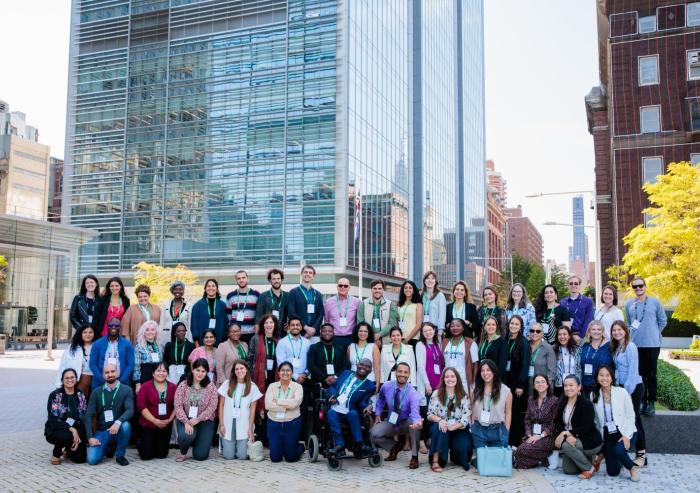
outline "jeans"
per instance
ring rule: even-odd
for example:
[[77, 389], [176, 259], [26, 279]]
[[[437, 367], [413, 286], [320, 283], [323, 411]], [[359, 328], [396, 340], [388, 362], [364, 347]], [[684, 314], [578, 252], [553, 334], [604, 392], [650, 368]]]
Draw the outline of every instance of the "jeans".
[[237, 459], [243, 460], [247, 459], [247, 444], [248, 440], [247, 435], [239, 438], [236, 434], [236, 419], [233, 419], [231, 424], [226, 427], [231, 430], [231, 441], [221, 437], [222, 451], [223, 457], [228, 460]]
[[[606, 467], [606, 471], [609, 476], [618, 476], [622, 466], [629, 470], [635, 465], [628, 455], [628, 451], [624, 448], [624, 444], [620, 441], [621, 435], [619, 432], [611, 434], [605, 432], [604, 442], [602, 452], [605, 458]], [[634, 447], [638, 433], [635, 433], [630, 440], [630, 448]]]
[[116, 445], [115, 455], [118, 457], [124, 457], [127, 445], [128, 445], [131, 432], [131, 427], [129, 422], [122, 422], [117, 434], [111, 435], [107, 430], [101, 431], [97, 431], [94, 438], [98, 439], [101, 444], [87, 447], [87, 460], [89, 465], [97, 465], [107, 454], [107, 450], [113, 449]]
[[178, 440], [178, 444], [182, 455], [186, 455], [191, 445], [193, 449], [192, 456], [195, 460], [201, 461], [206, 460], [209, 456], [213, 438], [216, 430], [216, 425], [213, 420], [201, 421], [195, 426], [192, 435], [186, 434], [184, 422], [177, 420]]
[[341, 423], [344, 421], [348, 422], [350, 427], [355, 444], [360, 446], [363, 442], [363, 439], [360, 414], [355, 410], [349, 410], [347, 414], [339, 413], [333, 409], [329, 409], [327, 416], [329, 426], [333, 436], [334, 444], [337, 446], [344, 447], [345, 445], [344, 437], [342, 431]]
[[432, 423], [431, 430], [431, 443], [429, 453], [429, 460], [432, 460], [434, 453], [438, 452], [438, 463], [442, 468], [446, 465], [448, 458], [448, 451], [451, 460], [454, 464], [462, 466], [464, 470], [468, 470], [470, 461], [473, 453], [473, 441], [469, 429], [461, 429], [445, 432], [441, 432], [438, 423]]
[[471, 426], [471, 433], [475, 449], [488, 446], [498, 446], [507, 447], [509, 442], [509, 432], [504, 423], [492, 424], [488, 426], [484, 426], [476, 420]]
[[297, 462], [305, 450], [303, 444], [299, 443], [302, 424], [301, 416], [296, 418], [287, 422], [279, 422], [269, 419], [267, 429], [271, 462], [280, 462], [284, 459], [288, 462]]
[[643, 424], [641, 417], [640, 406], [644, 392], [644, 384], [640, 382], [636, 387], [631, 396], [635, 414], [635, 424], [637, 431], [637, 437], [635, 449], [638, 450], [646, 450], [646, 439]]
[[141, 427], [141, 437], [138, 448], [139, 457], [143, 460], [150, 460], [154, 458], [161, 459], [167, 457], [169, 452], [169, 444], [172, 431], [172, 425], [169, 425], [164, 428], [157, 428]]
[[660, 348], [638, 348], [639, 362], [639, 373], [643, 381], [645, 392], [641, 400], [646, 403], [657, 401], [657, 362], [660, 352]]

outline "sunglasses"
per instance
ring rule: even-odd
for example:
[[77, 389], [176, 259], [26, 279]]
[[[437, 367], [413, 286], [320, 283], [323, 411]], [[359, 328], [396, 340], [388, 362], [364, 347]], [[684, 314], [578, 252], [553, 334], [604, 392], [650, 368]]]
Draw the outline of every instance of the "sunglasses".
[[642, 284], [638, 284], [636, 285], [632, 285], [632, 288], [635, 289], [641, 289], [646, 285]]
[[110, 328], [119, 328], [121, 327], [120, 324], [108, 324], [107, 327]]
[[338, 284], [337, 287], [342, 288], [349, 288], [349, 284]]
[[541, 333], [544, 331], [535, 329], [534, 330], [530, 330], [530, 333]]

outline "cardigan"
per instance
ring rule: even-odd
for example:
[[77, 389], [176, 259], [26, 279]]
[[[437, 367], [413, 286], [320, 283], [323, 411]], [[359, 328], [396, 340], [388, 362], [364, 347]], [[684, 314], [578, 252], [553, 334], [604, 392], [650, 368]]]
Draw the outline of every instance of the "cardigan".
[[611, 399], [610, 403], [604, 403], [602, 389], [594, 404], [596, 416], [596, 424], [601, 435], [604, 433], [604, 427], [607, 421], [612, 417], [620, 434], [627, 438], [631, 439], [633, 435], [637, 430], [635, 424], [635, 413], [633, 403], [630, 394], [622, 388], [613, 386], [611, 389]]
[[[210, 319], [208, 302], [206, 297], [198, 300], [192, 308], [191, 317], [190, 329], [193, 341], [202, 344], [201, 337], [205, 331], [209, 328]], [[225, 338], [225, 330], [228, 325], [228, 320], [226, 312], [226, 306], [223, 300], [217, 298], [215, 302], [214, 311], [215, 326], [214, 328], [217, 342], [222, 342]]]
[[186, 333], [186, 339], [192, 342], [191, 323], [191, 311], [192, 307], [183, 300], [184, 306], [181, 307], [178, 317], [174, 319], [171, 311], [173, 300], [164, 305], [161, 310], [160, 323], [159, 345], [162, 347], [169, 342], [171, 342], [175, 337], [172, 327], [175, 322], [180, 322], [184, 324], [187, 330]]
[[[108, 335], [99, 339], [92, 345], [89, 365], [93, 375], [91, 386], [93, 390], [104, 383], [103, 372], [108, 345], [109, 340]], [[131, 382], [135, 359], [133, 346], [128, 340], [122, 337], [117, 337], [117, 344], [119, 367], [119, 381], [128, 386]]]
[[445, 296], [442, 292], [438, 291], [434, 298], [430, 299], [428, 298], [427, 293], [422, 293], [423, 309], [423, 321], [428, 321], [436, 325], [439, 330], [441, 330], [445, 327], [446, 319], [446, 306], [447, 304]]
[[144, 409], [148, 409], [152, 416], [158, 419], [166, 420], [171, 416], [174, 409], [174, 404], [175, 394], [177, 386], [173, 383], [166, 380], [165, 397], [166, 411], [165, 415], [159, 415], [158, 410], [160, 402], [160, 395], [155, 385], [154, 379], [142, 384], [136, 396], [136, 407], [139, 413], [139, 424], [143, 427], [152, 429], [156, 429], [156, 426], [145, 418], [142, 413]]
[[642, 383], [642, 379], [638, 372], [639, 362], [638, 351], [636, 345], [630, 341], [626, 346], [624, 351], [620, 351], [620, 346], [613, 356], [616, 374], [615, 377], [615, 383], [619, 386], [623, 386], [631, 396], [638, 384]]
[[[80, 389], [75, 386], [73, 395], [66, 395], [62, 387], [56, 389], [49, 394], [47, 405], [47, 420], [44, 433], [48, 435], [57, 430], [67, 430], [73, 426], [82, 435], [85, 414], [87, 409], [87, 399]], [[74, 424], [70, 425], [65, 421], [69, 418], [74, 419]]]
[[[249, 350], [248, 346], [245, 342], [238, 340], [238, 347], [234, 347], [230, 339], [219, 344], [215, 351], [215, 360], [216, 382], [222, 382], [230, 378], [232, 370], [236, 361], [240, 360], [246, 363]], [[239, 348], [243, 352], [239, 355]]]
[[495, 340], [489, 341], [482, 341], [479, 346], [479, 360], [482, 361], [486, 359], [492, 360], [497, 366], [501, 378], [505, 375], [508, 358], [508, 342], [503, 337], [499, 336]]
[[[131, 343], [135, 345], [137, 341], [138, 332], [141, 326], [147, 321], [143, 312], [140, 304], [136, 304], [132, 305], [126, 310], [121, 322], [121, 335], [130, 339]], [[152, 320], [159, 324], [160, 324], [161, 311], [159, 307], [150, 303], [148, 304], [149, 313], [149, 320]]]
[[553, 386], [556, 376], [556, 357], [553, 348], [543, 339], [542, 339], [539, 346], [533, 351], [531, 346], [531, 357], [528, 366], [534, 366], [534, 375], [531, 377], [529, 377], [531, 391], [535, 375], [542, 374], [546, 375], [550, 386]]
[[525, 390], [527, 389], [529, 368], [531, 360], [531, 351], [529, 341], [521, 335], [518, 335], [517, 341], [510, 339], [507, 340], [508, 352], [508, 363], [506, 365], [507, 369], [503, 381], [513, 391], [519, 388]]
[[[592, 403], [579, 395], [576, 401], [571, 418], [571, 429], [569, 433], [581, 441], [584, 450], [594, 449], [602, 444], [602, 437], [595, 423], [595, 411]], [[568, 399], [565, 395], [560, 398], [555, 421], [555, 433], [558, 434], [565, 431], [564, 415], [566, 404]]]
[[277, 381], [270, 384], [265, 394], [265, 407], [268, 411], [268, 419], [275, 422], [288, 422], [300, 417], [300, 406], [302, 402], [304, 393], [301, 385], [294, 381], [290, 381], [286, 393], [282, 395], [281, 388], [281, 382]]
[[183, 423], [189, 423], [190, 393], [193, 398], [193, 404], [196, 402], [198, 409], [197, 419], [201, 422], [204, 421], [213, 421], [216, 417], [218, 402], [218, 392], [214, 383], [210, 382], [206, 387], [200, 388], [199, 393], [193, 391], [186, 381], [182, 381], [176, 388], [174, 404], [177, 419]]

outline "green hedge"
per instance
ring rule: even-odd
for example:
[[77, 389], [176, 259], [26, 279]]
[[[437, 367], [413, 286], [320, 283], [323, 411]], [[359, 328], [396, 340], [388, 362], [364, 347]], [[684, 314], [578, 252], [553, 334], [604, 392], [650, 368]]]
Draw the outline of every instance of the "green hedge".
[[670, 410], [685, 411], [693, 411], [700, 407], [697, 392], [689, 378], [684, 372], [675, 366], [663, 360], [658, 360], [657, 371], [657, 378], [658, 382], [657, 395], [658, 399]]
[[666, 311], [668, 321], [663, 333], [663, 337], [691, 337], [694, 335], [700, 335], [700, 326], [692, 322], [684, 321], [679, 321], [671, 317], [673, 313], [672, 311]]

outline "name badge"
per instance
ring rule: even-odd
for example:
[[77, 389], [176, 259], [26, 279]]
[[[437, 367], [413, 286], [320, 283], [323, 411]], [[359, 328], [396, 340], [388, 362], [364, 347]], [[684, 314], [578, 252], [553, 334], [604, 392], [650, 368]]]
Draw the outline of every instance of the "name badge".
[[397, 424], [399, 416], [397, 412], [392, 412], [389, 417], [388, 419], [389, 423], [394, 424], [394, 425]]
[[279, 310], [272, 310], [272, 315], [278, 319], [280, 318], [280, 314]]
[[315, 305], [310, 303], [308, 304], [307, 305], [307, 314], [314, 314], [315, 310]]
[[542, 425], [539, 423], [535, 423], [533, 426], [533, 434], [536, 435], [541, 435], [542, 433]]
[[275, 414], [275, 418], [278, 419], [284, 419], [285, 417], [285, 411], [277, 411]]
[[613, 434], [613, 433], [617, 432], [617, 427], [614, 421], [610, 421], [605, 423], [605, 425], [609, 434]]
[[435, 375], [439, 375], [441, 374], [440, 365], [438, 364], [434, 364], [434, 373]]
[[213, 383], [214, 381], [214, 372], [208, 372], [208, 376], [209, 380]]
[[159, 363], [160, 361], [160, 357], [159, 353], [155, 352], [154, 352], [152, 353], [151, 354], [151, 362], [155, 363]]
[[236, 317], [236, 321], [240, 321], [238, 322], [244, 321], [244, 312], [242, 311], [238, 311]]
[[342, 394], [340, 395], [339, 395], [337, 399], [338, 403], [342, 406], [346, 406], [345, 405], [348, 399], [347, 396], [348, 395]]
[[92, 323], [93, 320], [93, 316], [92, 315], [88, 315], [88, 323]]
[[506, 366], [506, 371], [510, 371], [511, 367], [511, 362], [512, 361], [508, 360]]
[[70, 427], [72, 427], [74, 425], [75, 421], [73, 418], [68, 417], [67, 419], [66, 417], [66, 424]]
[[241, 408], [235, 407], [234, 406], [231, 410], [231, 416], [233, 419], [237, 419], [241, 417]]
[[267, 359], [266, 362], [266, 367], [267, 371], [269, 371], [273, 370], [274, 366], [274, 360], [272, 359]]
[[114, 421], [114, 417], [113, 412], [112, 410], [104, 410], [104, 419], [106, 423], [109, 423]]
[[635, 320], [631, 323], [633, 329], [638, 329], [640, 327], [640, 323], [639, 320]]
[[326, 367], [326, 372], [328, 376], [335, 375], [334, 365], [332, 364], [327, 364]]
[[587, 364], [584, 364], [584, 374], [587, 375], [593, 375], [593, 365], [589, 363], [585, 363]]
[[107, 358], [107, 364], [110, 365], [114, 365], [116, 366], [118, 362], [117, 358], [116, 358], [111, 357]]
[[176, 373], [178, 376], [182, 376], [185, 372], [185, 368], [186, 368], [184, 364], [180, 364], [182, 365], [176, 365]]
[[196, 419], [198, 414], [198, 406], [190, 406], [189, 409], [188, 414], [188, 418], [191, 419]]
[[453, 425], [456, 421], [456, 419], [454, 418], [449, 418], [447, 421], [448, 425]]
[[208, 328], [211, 329], [215, 329], [216, 323], [216, 319], [212, 318], [210, 318]]
[[535, 373], [535, 367], [532, 365], [529, 366], [528, 375], [530, 377], [534, 377]]
[[424, 314], [423, 321], [426, 322], [431, 322], [431, 319], [429, 315], [427, 313], [425, 316]]
[[296, 358], [296, 357], [292, 359], [292, 364], [294, 368], [300, 368], [301, 366], [301, 362], [300, 358]]
[[373, 321], [373, 328], [378, 329], [382, 328], [381, 327], [380, 323], [380, 319], [378, 318], [374, 318]]
[[490, 423], [490, 411], [486, 411], [482, 410], [480, 418], [480, 422], [487, 425]]
[[339, 326], [342, 327], [347, 327], [348, 324], [347, 317], [340, 317], [339, 320]]
[[405, 332], [406, 328], [406, 322], [404, 321], [400, 321], [399, 324], [399, 328], [400, 326], [401, 330]]
[[165, 416], [167, 413], [166, 403], [159, 403], [158, 406], [158, 415], [161, 416]]

